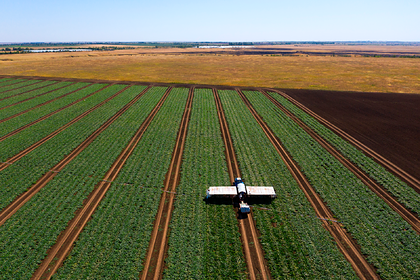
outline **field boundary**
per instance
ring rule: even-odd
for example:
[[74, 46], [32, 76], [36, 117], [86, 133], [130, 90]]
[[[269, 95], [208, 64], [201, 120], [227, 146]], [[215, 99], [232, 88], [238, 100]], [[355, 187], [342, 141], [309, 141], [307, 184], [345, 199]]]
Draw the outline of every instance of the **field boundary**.
[[280, 90], [274, 89], [272, 88], [267, 90], [271, 91], [276, 92], [288, 100], [331, 130], [339, 136], [347, 141], [367, 155], [372, 158], [383, 166], [392, 173], [406, 182], [417, 192], [420, 193], [420, 180], [409, 174], [405, 171], [368, 147], [350, 135], [317, 114], [287, 94]]
[[262, 89], [261, 91], [266, 97], [268, 99], [298, 125], [309, 135], [344, 166], [348, 169], [367, 186], [371, 190], [383, 200], [396, 212], [405, 220], [409, 223], [416, 232], [420, 234], [420, 219], [416, 214], [407, 209], [404, 205], [397, 201], [397, 199], [376, 181], [370, 178], [368, 174], [367, 174], [343, 155], [329, 143], [325, 140], [296, 116], [288, 110], [266, 92]]
[[[92, 79], [81, 79], [75, 78], [53, 77], [31, 76], [8, 75], [0, 75], [0, 78], [32, 79], [53, 81], [57, 81], [97, 83], [132, 85], [161, 86], [168, 87], [189, 87], [193, 86], [197, 88], [201, 88], [234, 90], [238, 89], [245, 90], [258, 91], [263, 90], [276, 92], [286, 98], [301, 109], [316, 119], [324, 125], [365, 153], [367, 155], [385, 167], [389, 171], [407, 183], [411, 186], [420, 186], [420, 180], [411, 175], [393, 163], [371, 149], [333, 124], [318, 115], [291, 97], [283, 91], [281, 89], [269, 87], [265, 87], [235, 86], [207, 84], [168, 83], [155, 82], [135, 81], [110, 80]], [[414, 187], [417, 192], [420, 193], [420, 187]], [[403, 93], [399, 93], [397, 94], [407, 95]]]
[[330, 232], [340, 250], [352, 266], [356, 273], [360, 279], [379, 279], [379, 277], [371, 264], [367, 262], [364, 255], [361, 252], [356, 242], [347, 231], [337, 223], [330, 223], [324, 219], [334, 220], [333, 214], [313, 188], [292, 158], [284, 148], [281, 143], [269, 127], [262, 119], [245, 96], [240, 89], [236, 89], [238, 93], [273, 145], [285, 163], [294, 178], [302, 190], [326, 229]]

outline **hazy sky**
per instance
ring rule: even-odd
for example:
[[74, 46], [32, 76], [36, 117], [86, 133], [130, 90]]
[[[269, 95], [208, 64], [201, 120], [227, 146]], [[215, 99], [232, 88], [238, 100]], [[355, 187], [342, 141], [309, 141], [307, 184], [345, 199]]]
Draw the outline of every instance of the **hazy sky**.
[[420, 41], [420, 0], [355, 0], [351, 1], [329, 0], [281, 0], [277, 1], [221, 0], [205, 1], [179, 0], [175, 1], [161, 0], [150, 1], [134, 0], [72, 0], [68, 1], [52, 0], [0, 0], [0, 42], [41, 42], [104, 41], [307, 41], [354, 41], [359, 40], [382, 41]]

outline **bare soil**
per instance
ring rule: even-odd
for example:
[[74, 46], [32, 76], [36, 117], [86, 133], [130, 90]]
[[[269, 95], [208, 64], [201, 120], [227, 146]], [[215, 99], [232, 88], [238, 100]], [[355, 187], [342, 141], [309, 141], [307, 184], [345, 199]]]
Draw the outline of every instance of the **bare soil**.
[[[303, 174], [299, 167], [279, 141], [273, 132], [258, 114], [241, 90], [237, 90], [244, 102], [247, 106], [282, 159], [316, 212], [318, 217], [330, 220], [334, 220], [334, 215]], [[378, 279], [376, 271], [372, 264], [369, 263], [361, 252], [360, 247], [350, 233], [336, 223], [329, 224], [327, 220], [323, 220], [323, 225], [330, 233], [340, 250], [351, 265], [360, 279]]]
[[415, 95], [392, 93], [343, 92], [333, 91], [307, 90], [295, 89], [284, 89], [283, 91], [314, 112], [340, 128], [364, 144], [418, 179], [420, 179], [420, 95]]

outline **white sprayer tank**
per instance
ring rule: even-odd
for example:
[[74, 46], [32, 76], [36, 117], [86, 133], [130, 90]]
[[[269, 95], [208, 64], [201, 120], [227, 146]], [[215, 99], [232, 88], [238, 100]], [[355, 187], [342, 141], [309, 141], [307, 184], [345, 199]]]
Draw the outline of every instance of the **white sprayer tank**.
[[238, 194], [242, 192], [246, 194], [247, 193], [246, 188], [244, 183], [239, 183], [238, 185], [237, 183], [237, 188]]

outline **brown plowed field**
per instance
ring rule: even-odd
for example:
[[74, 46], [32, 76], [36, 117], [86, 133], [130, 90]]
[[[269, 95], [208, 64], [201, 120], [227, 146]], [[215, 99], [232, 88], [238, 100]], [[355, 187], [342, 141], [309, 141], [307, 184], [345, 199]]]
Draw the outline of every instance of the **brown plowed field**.
[[[65, 258], [71, 251], [73, 244], [96, 209], [127, 160], [142, 137], [144, 133], [166, 99], [170, 91], [167, 91], [166, 93], [144, 121], [130, 141], [115, 161], [102, 180], [97, 184], [92, 192], [87, 199], [82, 209], [80, 209], [73, 219], [69, 223], [68, 227], [62, 232], [57, 240], [57, 242], [49, 251], [47, 256], [33, 275], [32, 279], [50, 279], [52, 276], [62, 264]], [[146, 92], [151, 88], [148, 87], [128, 104], [133, 105]], [[125, 106], [127, 110], [130, 106]]]
[[344, 230], [338, 223], [330, 223], [326, 220], [334, 220], [333, 214], [314, 189], [310, 184], [297, 165], [265, 122], [261, 118], [242, 92], [237, 88], [238, 93], [253, 115], [285, 163], [287, 167], [295, 179], [316, 212], [318, 217], [322, 220], [324, 227], [328, 230], [338, 246], [357, 274], [362, 279], [380, 279], [372, 265], [368, 263], [364, 256], [359, 249], [359, 247], [356, 242], [349, 233]]
[[297, 90], [285, 89], [284, 92], [317, 114], [343, 130], [367, 146], [410, 174], [420, 180], [420, 96], [407, 94], [387, 93], [341, 92], [306, 90]]
[[[251, 212], [247, 215], [243, 215], [238, 212], [238, 207], [234, 207], [238, 219], [238, 223], [241, 236], [242, 245], [247, 264], [249, 278], [252, 280], [257, 279], [270, 279], [270, 274], [267, 265], [265, 264], [264, 255], [261, 245], [258, 238], [258, 234]], [[213, 88], [213, 92], [217, 109], [222, 135], [225, 147], [225, 151], [226, 159], [230, 180], [232, 183], [236, 177], [242, 177], [240, 171], [229, 130], [220, 99], [216, 89]]]
[[354, 174], [367, 186], [376, 194], [382, 199], [404, 219], [412, 226], [414, 230], [420, 233], [420, 220], [418, 216], [410, 211], [405, 206], [398, 202], [396, 198], [391, 194], [377, 182], [370, 178], [368, 174], [367, 174], [345, 157], [337, 150], [330, 144], [325, 140], [298, 118], [285, 108], [281, 104], [268, 94], [264, 91], [262, 91], [264, 95], [287, 115], [295, 122], [304, 130], [315, 140], [332, 155]]

